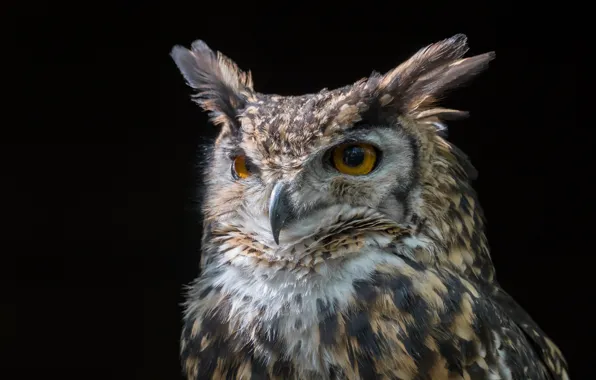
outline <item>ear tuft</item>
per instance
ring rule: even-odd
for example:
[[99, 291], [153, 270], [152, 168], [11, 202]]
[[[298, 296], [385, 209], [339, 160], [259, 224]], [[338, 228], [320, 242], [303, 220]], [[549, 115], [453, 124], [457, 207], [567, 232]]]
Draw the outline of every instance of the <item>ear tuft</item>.
[[213, 52], [203, 40], [196, 40], [191, 45], [191, 51], [179, 45], [174, 46], [170, 54], [189, 86], [196, 90], [195, 100], [204, 110], [208, 111], [213, 122], [217, 124], [232, 126], [237, 123], [236, 117], [240, 109], [244, 107], [247, 99], [251, 97], [254, 92], [250, 72], [246, 73], [242, 72], [234, 62], [222, 54]]
[[402, 113], [421, 120], [428, 111], [437, 117], [446, 116], [455, 116], [457, 111], [453, 110], [446, 112], [435, 112], [431, 110], [438, 99], [448, 91], [462, 85], [487, 68], [489, 62], [495, 58], [495, 53], [491, 52], [467, 58], [461, 58], [468, 51], [467, 38], [464, 34], [458, 34], [452, 37], [430, 45], [420, 50], [409, 59], [385, 75], [380, 82], [378, 90], [382, 93], [391, 93], [396, 99], [393, 105]]

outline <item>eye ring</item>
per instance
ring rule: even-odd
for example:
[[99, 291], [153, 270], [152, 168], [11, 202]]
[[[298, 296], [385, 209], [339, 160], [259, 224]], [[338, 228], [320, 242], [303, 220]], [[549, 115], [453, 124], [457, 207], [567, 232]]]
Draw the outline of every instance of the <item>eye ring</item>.
[[232, 163], [231, 168], [232, 175], [236, 180], [240, 179], [244, 179], [248, 178], [252, 174], [248, 167], [245, 155], [240, 155], [235, 157]]
[[355, 143], [351, 142], [349, 143], [342, 144], [334, 148], [331, 153], [331, 161], [335, 169], [344, 174], [355, 176], [367, 175], [375, 169], [378, 159], [378, 151], [373, 145], [366, 143]]

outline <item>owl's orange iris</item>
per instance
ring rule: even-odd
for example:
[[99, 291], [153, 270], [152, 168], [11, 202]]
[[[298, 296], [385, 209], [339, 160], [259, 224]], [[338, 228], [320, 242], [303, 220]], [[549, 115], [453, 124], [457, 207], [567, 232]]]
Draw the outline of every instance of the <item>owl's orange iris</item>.
[[377, 154], [376, 150], [372, 145], [364, 143], [348, 143], [339, 146], [334, 149], [332, 153], [332, 160], [335, 167], [338, 171], [344, 174], [356, 176], [369, 174], [374, 169], [377, 158]]
[[235, 174], [240, 178], [244, 179], [245, 178], [249, 177], [251, 173], [248, 169], [246, 164], [246, 160], [245, 156], [237, 156], [234, 160], [234, 161], [233, 165]]

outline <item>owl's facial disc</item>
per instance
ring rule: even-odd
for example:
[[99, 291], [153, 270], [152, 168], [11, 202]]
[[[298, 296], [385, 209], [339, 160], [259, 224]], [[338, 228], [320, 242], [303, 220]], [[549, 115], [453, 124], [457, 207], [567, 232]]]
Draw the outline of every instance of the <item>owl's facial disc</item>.
[[416, 181], [412, 174], [415, 156], [415, 142], [402, 129], [379, 126], [365, 128], [347, 132], [338, 138], [315, 149], [301, 163], [299, 167], [287, 169], [263, 164], [266, 160], [250, 145], [243, 146], [241, 151], [233, 153], [225, 158], [233, 173], [230, 177], [242, 191], [241, 196], [236, 198], [242, 201], [241, 223], [253, 234], [262, 235], [263, 241], [281, 248], [291, 245], [316, 232], [329, 229], [327, 217], [340, 217], [337, 210], [350, 213], [350, 208], [367, 208], [381, 213], [397, 222], [403, 221], [410, 201], [409, 195]]

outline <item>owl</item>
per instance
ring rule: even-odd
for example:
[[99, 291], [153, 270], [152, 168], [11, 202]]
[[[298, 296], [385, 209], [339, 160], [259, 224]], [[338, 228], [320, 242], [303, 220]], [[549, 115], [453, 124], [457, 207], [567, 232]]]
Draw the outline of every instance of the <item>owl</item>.
[[466, 116], [466, 112], [439, 107], [438, 99], [485, 69], [494, 57], [494, 52], [463, 58], [468, 49], [466, 35], [459, 34], [423, 48], [399, 66], [384, 74], [376, 73], [345, 87], [299, 96], [272, 95], [255, 92], [250, 72], [241, 71], [234, 62], [197, 39], [189, 49], [176, 45], [170, 54], [190, 87], [196, 91], [193, 97], [219, 129], [208, 159], [202, 210], [204, 222], [199, 276], [188, 289], [181, 338], [181, 361], [186, 379], [400, 379], [467, 380], [490, 379], [568, 379], [567, 364], [559, 349], [497, 282], [484, 231], [482, 211], [471, 183], [477, 173], [464, 153], [446, 140], [444, 122]]

